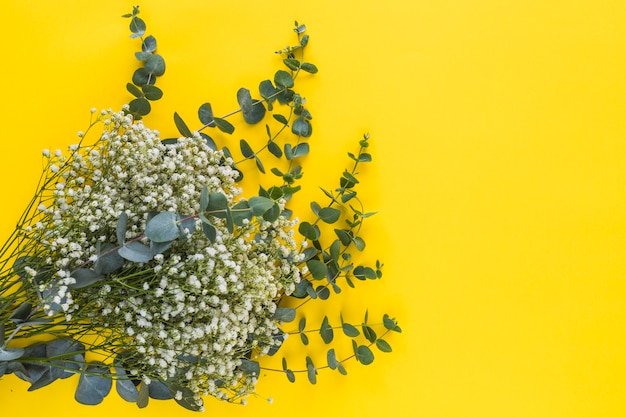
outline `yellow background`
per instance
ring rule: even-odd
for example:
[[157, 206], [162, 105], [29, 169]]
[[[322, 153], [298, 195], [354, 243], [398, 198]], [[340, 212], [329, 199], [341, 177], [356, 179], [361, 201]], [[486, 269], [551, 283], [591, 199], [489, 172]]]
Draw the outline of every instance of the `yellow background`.
[[[360, 320], [367, 306], [373, 318], [387, 312], [399, 319], [404, 332], [388, 339], [395, 352], [379, 355], [369, 368], [349, 362], [347, 378], [322, 371], [315, 387], [300, 379], [295, 385], [274, 374], [260, 380], [259, 394], [274, 399], [273, 406], [256, 397], [245, 408], [206, 400], [207, 415], [394, 416], [626, 416], [626, 259], [626, 82], [626, 3], [617, 0], [573, 1], [558, 0], [270, 1], [142, 1], [142, 13], [167, 63], [167, 74], [158, 82], [166, 95], [146, 122], [166, 135], [174, 135], [173, 110], [192, 122], [198, 105], [209, 100], [218, 114], [236, 109], [235, 92], [241, 85], [251, 89], [281, 66], [273, 52], [293, 41], [293, 19], [307, 24], [311, 40], [308, 58], [321, 69], [316, 77], [303, 77], [300, 84], [315, 120], [311, 154], [305, 165], [311, 198], [322, 198], [315, 185], [331, 186], [346, 162], [344, 155], [365, 132], [371, 132], [375, 164], [363, 169], [368, 207], [379, 212], [367, 227], [369, 254], [385, 260], [385, 278], [347, 290], [331, 304], [329, 316]], [[41, 166], [40, 148], [62, 148], [75, 141], [74, 133], [87, 127], [90, 107], [118, 107], [130, 98], [124, 88], [136, 64], [132, 55], [139, 45], [128, 38], [127, 23], [118, 16], [131, 10], [130, 1], [86, 2], [4, 0], [0, 23], [1, 46], [0, 85], [2, 231], [7, 234], [32, 191]], [[73, 403], [74, 377], [29, 394], [25, 383], [11, 376], [0, 381], [2, 414], [63, 415], [191, 415], [171, 402], [153, 403], [144, 411], [111, 395], [100, 407], [88, 408]], [[311, 315], [325, 306], [314, 304]]]

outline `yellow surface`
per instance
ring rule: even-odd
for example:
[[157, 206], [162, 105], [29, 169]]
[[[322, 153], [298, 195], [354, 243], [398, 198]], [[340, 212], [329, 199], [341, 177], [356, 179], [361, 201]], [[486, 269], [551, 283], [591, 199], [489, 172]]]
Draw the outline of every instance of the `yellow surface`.
[[[175, 110], [191, 121], [199, 104], [210, 100], [218, 113], [236, 109], [235, 92], [240, 86], [254, 87], [281, 66], [273, 51], [292, 41], [290, 31], [294, 18], [307, 24], [311, 38], [309, 58], [321, 68], [318, 76], [301, 81], [315, 119], [312, 153], [305, 166], [312, 197], [319, 198], [316, 182], [333, 179], [343, 168], [345, 153], [366, 130], [372, 134], [375, 164], [364, 169], [369, 207], [380, 212], [368, 225], [369, 249], [385, 261], [385, 278], [346, 292], [331, 307], [358, 322], [366, 306], [374, 317], [386, 312], [398, 317], [405, 333], [389, 338], [395, 353], [382, 355], [368, 368], [349, 362], [347, 378], [322, 371], [315, 387], [301, 380], [292, 386], [280, 375], [261, 379], [259, 395], [275, 398], [273, 406], [256, 397], [244, 408], [207, 400], [207, 416], [442, 416], [626, 416], [626, 259], [626, 83], [626, 4], [616, 0], [576, 1], [555, 0], [319, 1], [143, 1], [141, 11], [167, 62], [167, 74], [158, 82], [167, 94], [147, 121], [166, 135], [175, 134], [171, 116]], [[132, 1], [70, 2], [4, 0], [0, 26], [3, 62], [0, 69], [2, 151], [0, 156], [3, 233], [9, 230], [33, 188], [41, 165], [40, 148], [61, 148], [75, 141], [74, 133], [87, 127], [90, 107], [118, 107], [130, 98], [123, 88], [135, 65], [132, 54], [137, 48], [120, 16], [131, 9]], [[75, 379], [61, 381], [34, 393], [26, 393], [27, 384], [9, 376], [0, 381], [2, 415], [120, 415], [171, 416], [191, 414], [166, 401], [140, 411], [111, 395], [103, 405], [89, 409], [72, 402]]]

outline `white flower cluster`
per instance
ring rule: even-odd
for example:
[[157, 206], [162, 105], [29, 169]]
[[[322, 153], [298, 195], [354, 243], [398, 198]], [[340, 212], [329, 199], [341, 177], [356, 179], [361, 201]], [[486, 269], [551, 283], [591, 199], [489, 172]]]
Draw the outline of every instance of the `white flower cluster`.
[[142, 236], [150, 213], [168, 211], [187, 216], [198, 214], [201, 189], [206, 186], [210, 192], [221, 192], [232, 205], [241, 191], [234, 185], [238, 173], [222, 153], [211, 149], [200, 135], [178, 139], [175, 144], [162, 144], [158, 134], [121, 112], [106, 111], [100, 114], [106, 128], [99, 141], [91, 147], [72, 146], [68, 157], [44, 151], [52, 177], [57, 179], [48, 198], [44, 198], [30, 236], [45, 246], [49, 255], [45, 262], [53, 272], [51, 278], [39, 287], [50, 312], [64, 310], [68, 323], [88, 320], [110, 333], [111, 352], [123, 346], [136, 361], [127, 364], [129, 372], [139, 378], [181, 382], [197, 396], [209, 394], [224, 399], [243, 396], [253, 389], [256, 377], [242, 374], [239, 368], [242, 359], [254, 349], [264, 355], [275, 342], [278, 329], [273, 316], [278, 296], [292, 292], [300, 278], [296, 245], [293, 234], [294, 223], [282, 217], [272, 223], [257, 218], [230, 233], [223, 221], [216, 219], [217, 237], [213, 243], [204, 236], [199, 218], [195, 232], [175, 241], [167, 251], [142, 264], [126, 261], [123, 267], [95, 284], [82, 289], [69, 289], [75, 281], [69, 274], [78, 267], [88, 268], [98, 257], [98, 248], [103, 245], [117, 246], [116, 228], [121, 212], [127, 213], [128, 223], [125, 238], [131, 240]]

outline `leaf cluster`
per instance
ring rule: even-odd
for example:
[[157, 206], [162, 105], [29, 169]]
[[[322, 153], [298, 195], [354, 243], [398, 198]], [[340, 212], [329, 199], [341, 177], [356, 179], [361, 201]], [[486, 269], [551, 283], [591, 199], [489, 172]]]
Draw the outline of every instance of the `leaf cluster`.
[[157, 47], [157, 42], [155, 37], [151, 35], [145, 37], [146, 31], [146, 22], [138, 16], [139, 12], [139, 6], [134, 6], [132, 12], [121, 16], [130, 19], [130, 24], [131, 38], [137, 38], [141, 40], [141, 51], [135, 53], [135, 56], [143, 65], [135, 71], [132, 76], [132, 83], [127, 83], [126, 88], [135, 98], [129, 102], [128, 112], [137, 120], [150, 113], [151, 109], [150, 101], [159, 100], [163, 95], [162, 90], [154, 85], [157, 78], [165, 73], [165, 62], [162, 56], [156, 53]]

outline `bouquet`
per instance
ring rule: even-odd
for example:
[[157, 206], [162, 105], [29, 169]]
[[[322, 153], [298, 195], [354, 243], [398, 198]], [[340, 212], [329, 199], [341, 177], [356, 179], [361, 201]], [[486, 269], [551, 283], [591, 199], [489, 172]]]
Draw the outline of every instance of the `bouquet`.
[[[131, 37], [142, 42], [136, 57], [140, 63], [126, 89], [134, 98], [120, 110], [93, 111], [90, 126], [66, 152], [43, 150], [44, 168], [35, 193], [0, 254], [0, 376], [12, 373], [31, 384], [29, 390], [39, 389], [59, 379], [80, 375], [74, 398], [82, 404], [97, 405], [114, 388], [123, 399], [145, 408], [150, 399], [173, 399], [188, 410], [203, 410], [203, 396], [244, 404], [263, 369], [261, 356], [277, 354], [289, 334], [282, 325], [296, 320], [297, 308], [312, 299], [325, 299], [341, 291], [341, 285], [382, 277], [382, 264], [360, 265], [355, 254], [366, 249], [361, 230], [364, 220], [375, 213], [366, 212], [357, 195], [359, 165], [372, 161], [367, 134], [359, 142], [356, 152], [348, 154], [351, 166], [341, 173], [337, 188], [325, 190], [326, 202], [311, 202], [312, 213], [295, 213], [288, 207], [292, 196], [300, 190], [303, 171], [299, 161], [309, 153], [313, 119], [294, 83], [301, 73], [317, 74], [317, 67], [304, 59], [309, 39], [304, 25], [295, 24], [297, 43], [280, 51], [285, 67], [260, 83], [258, 100], [247, 88], [237, 91], [238, 109], [224, 116], [215, 116], [209, 103], [202, 104], [197, 112], [201, 126], [193, 131], [178, 114], [173, 114], [179, 138], [164, 138], [141, 122], [164, 92], [154, 84], [165, 71], [165, 59], [157, 53], [156, 38], [146, 35], [146, 25], [136, 6], [129, 14]], [[345, 361], [353, 358], [366, 366], [374, 360], [373, 346], [384, 353], [392, 350], [384, 335], [401, 330], [395, 319], [385, 314], [380, 322], [383, 332], [378, 335], [366, 314], [363, 323], [331, 325], [327, 315], [316, 330], [307, 329], [306, 317], [301, 317], [294, 332], [306, 346], [310, 332], [318, 332], [325, 345], [333, 342], [335, 329], [351, 339], [353, 353], [341, 359], [332, 347], [327, 350], [327, 363], [320, 367], [307, 355], [302, 369], [292, 368], [283, 357], [281, 370], [292, 383], [299, 371], [313, 384], [319, 369], [330, 368], [346, 375]], [[228, 120], [239, 113], [248, 125], [272, 118], [265, 124], [267, 137], [258, 149], [242, 138], [236, 155], [206, 133], [213, 128], [222, 135], [232, 134], [236, 126]], [[275, 184], [252, 195], [240, 186], [246, 161], [262, 174], [274, 176]]]

